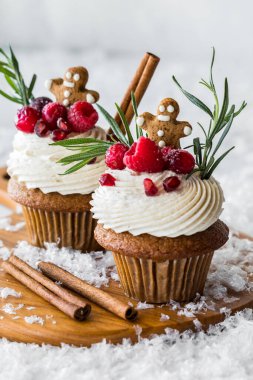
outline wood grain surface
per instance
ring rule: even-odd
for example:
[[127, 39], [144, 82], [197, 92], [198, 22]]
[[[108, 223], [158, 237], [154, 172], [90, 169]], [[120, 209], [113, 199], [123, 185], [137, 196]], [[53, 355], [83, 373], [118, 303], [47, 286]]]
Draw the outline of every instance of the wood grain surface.
[[[57, 309], [32, 292], [13, 278], [0, 270], [0, 288], [9, 287], [22, 294], [22, 298], [9, 297], [6, 299], [0, 299], [0, 336], [14, 341], [39, 344], [46, 343], [54, 345], [59, 345], [62, 343], [72, 344], [78, 346], [89, 346], [94, 343], [100, 342], [104, 339], [112, 343], [116, 343], [121, 342], [123, 338], [129, 338], [135, 343], [138, 339], [138, 332], [141, 327], [141, 337], [148, 337], [152, 334], [159, 334], [164, 333], [164, 329], [169, 327], [181, 331], [188, 329], [196, 329], [193, 320], [196, 318], [188, 318], [184, 316], [178, 316], [176, 311], [172, 311], [168, 307], [139, 310], [139, 317], [134, 323], [123, 320], [115, 316], [109, 312], [93, 304], [90, 317], [85, 322], [77, 322], [72, 320]], [[211, 324], [221, 322], [225, 317], [224, 313], [220, 313], [219, 309], [223, 307], [227, 307], [231, 309], [233, 313], [247, 307], [253, 307], [253, 293], [245, 292], [229, 294], [239, 298], [239, 301], [227, 304], [221, 301], [216, 304], [217, 311], [213, 311], [209, 310], [204, 313], [196, 315], [205, 330]], [[26, 239], [26, 228], [17, 232], [0, 231], [0, 240], [10, 249], [14, 247], [17, 241]], [[119, 299], [132, 302], [136, 306], [135, 301], [124, 296], [122, 290], [117, 282], [111, 281], [109, 287], [104, 287], [103, 289], [114, 295]], [[8, 206], [8, 198], [6, 195], [6, 180], [2, 178], [5, 173], [4, 168], [0, 172], [0, 186], [2, 191], [0, 194], [0, 202]], [[7, 303], [11, 303], [15, 307], [22, 303], [24, 306], [14, 314], [6, 314], [1, 308]], [[44, 319], [44, 325], [28, 324], [23, 317], [36, 315]], [[18, 215], [14, 213], [12, 217], [14, 223], [22, 220], [22, 215]], [[160, 321], [161, 313], [168, 315], [171, 318], [165, 321]], [[36, 308], [33, 310], [26, 309], [32, 306]], [[16, 206], [12, 203], [14, 210]]]

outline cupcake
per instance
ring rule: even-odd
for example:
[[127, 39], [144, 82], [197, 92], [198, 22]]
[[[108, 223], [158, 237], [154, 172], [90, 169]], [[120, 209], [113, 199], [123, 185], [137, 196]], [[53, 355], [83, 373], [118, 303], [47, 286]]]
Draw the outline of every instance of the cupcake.
[[[94, 218], [98, 219], [98, 224], [95, 230], [95, 238], [104, 248], [113, 252], [114, 257], [121, 283], [126, 295], [135, 299], [152, 303], [165, 303], [172, 299], [179, 301], [188, 301], [194, 298], [197, 293], [202, 294], [214, 251], [224, 245], [228, 238], [228, 227], [219, 220], [224, 199], [222, 190], [218, 182], [213, 178], [203, 181], [197, 173], [186, 179], [186, 175], [178, 174], [170, 170], [164, 170], [158, 173], [136, 172], [139, 160], [136, 153], [136, 165], [134, 171], [127, 167], [122, 170], [107, 170], [104, 178], [113, 179], [113, 186], [108, 186], [106, 181], [94, 192], [92, 202]], [[145, 150], [149, 151], [155, 148], [159, 151], [154, 142], [142, 136], [137, 143], [135, 152], [139, 152], [140, 156], [145, 160], [141, 152]], [[170, 154], [180, 153], [188, 159], [189, 152], [173, 150]]]
[[[108, 168], [101, 176], [99, 180], [100, 185], [92, 195], [92, 211], [98, 223], [95, 229], [95, 238], [102, 247], [113, 252], [114, 257], [122, 287], [126, 295], [135, 299], [152, 303], [165, 303], [172, 299], [179, 301], [189, 301], [203, 292], [207, 275], [214, 252], [225, 244], [229, 235], [229, 228], [219, 219], [223, 209], [224, 197], [220, 183], [214, 178], [213, 173], [224, 157], [230, 152], [232, 148], [217, 156], [217, 152], [221, 149], [223, 141], [230, 129], [234, 118], [245, 108], [246, 102], [236, 111], [235, 106], [229, 107], [227, 79], [225, 82], [224, 98], [221, 106], [214, 84], [212, 71], [214, 58], [213, 52], [210, 81], [201, 81], [211, 92], [215, 100], [213, 111], [201, 101], [183, 89], [173, 76], [175, 82], [190, 101], [211, 117], [207, 128], [200, 124], [204, 137], [195, 137], [188, 148], [193, 147], [194, 156], [188, 151], [180, 147], [181, 138], [191, 135], [192, 127], [187, 121], [178, 121], [179, 105], [174, 99], [166, 98], [159, 103], [156, 115], [146, 112], [139, 116], [134, 96], [132, 93], [132, 104], [136, 117], [136, 142], [121, 108], [117, 107], [123, 126], [119, 127], [114, 119], [100, 105], [99, 108], [109, 122], [114, 135], [108, 146], [105, 156], [105, 162]], [[84, 145], [80, 150], [76, 144], [77, 151], [89, 151], [89, 146]], [[93, 147], [98, 152], [100, 144], [96, 142]]]
[[[229, 151], [216, 159], [215, 155], [230, 127], [235, 116], [233, 106], [231, 114], [223, 113], [223, 117], [220, 121], [219, 130], [215, 125], [206, 132], [206, 142], [201, 144], [199, 136], [193, 140], [195, 158], [187, 151], [180, 148], [180, 139], [191, 134], [192, 128], [188, 122], [177, 120], [179, 105], [174, 99], [166, 98], [159, 103], [156, 116], [147, 112], [137, 117], [136, 121], [137, 135], [142, 136], [126, 150], [125, 142], [117, 143], [108, 149], [105, 160], [108, 168], [100, 178], [100, 185], [92, 195], [92, 211], [98, 222], [95, 232], [95, 237], [99, 244], [113, 253], [122, 287], [126, 295], [137, 300], [153, 303], [165, 303], [172, 299], [180, 302], [193, 300], [197, 294], [203, 293], [207, 275], [214, 252], [228, 242], [229, 228], [219, 219], [223, 209], [224, 197], [220, 184], [213, 176], [214, 170]], [[212, 140], [223, 130], [217, 145]], [[143, 136], [142, 130], [146, 131], [147, 137]], [[209, 144], [213, 150], [205, 147]]]
[[[56, 101], [43, 97], [34, 98], [32, 93], [36, 78], [35, 74], [27, 87], [19, 69], [18, 61], [10, 48], [10, 55], [7, 51], [4, 56], [8, 58], [6, 64], [12, 72], [12, 80], [18, 89], [16, 95], [11, 99], [24, 106], [18, 110], [15, 122], [17, 132], [14, 138], [13, 151], [10, 155], [7, 165], [10, 178], [8, 189], [10, 197], [22, 206], [31, 244], [42, 248], [46, 242], [56, 243], [60, 247], [69, 247], [80, 250], [83, 252], [101, 249], [94, 237], [94, 229], [97, 223], [92, 217], [90, 206], [91, 195], [97, 186], [99, 177], [105, 171], [105, 165], [103, 157], [86, 158], [87, 165], [80, 164], [80, 159], [73, 153], [72, 158], [65, 161], [66, 149], [57, 144], [60, 142], [65, 143], [71, 148], [72, 142], [106, 141], [106, 132], [101, 128], [96, 126], [98, 115], [92, 104], [98, 100], [99, 96], [97, 92], [86, 88], [88, 73], [84, 67], [74, 67], [67, 70], [63, 78], [59, 78], [47, 81], [46, 86], [54, 94]], [[61, 166], [57, 163], [60, 159], [65, 166]]]

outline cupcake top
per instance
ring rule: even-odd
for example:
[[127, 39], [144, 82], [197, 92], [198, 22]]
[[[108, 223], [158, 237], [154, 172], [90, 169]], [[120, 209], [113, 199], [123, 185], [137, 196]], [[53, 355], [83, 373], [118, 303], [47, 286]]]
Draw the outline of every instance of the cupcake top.
[[[50, 136], [41, 138], [34, 134], [28, 134], [18, 131], [14, 137], [13, 150], [7, 163], [9, 175], [17, 182], [25, 185], [29, 189], [39, 189], [45, 194], [53, 192], [57, 192], [62, 195], [75, 194], [88, 194], [92, 192], [97, 188], [100, 175], [105, 171], [106, 167], [103, 159], [99, 157], [92, 163], [81, 168], [77, 171], [66, 176], [62, 175], [71, 165], [61, 166], [56, 163], [67, 155], [66, 149], [57, 145], [52, 147], [52, 141]], [[69, 140], [77, 137], [82, 138], [97, 138], [102, 140], [106, 140], [106, 132], [101, 128], [95, 127], [90, 130], [81, 134], [69, 134]]]
[[[188, 180], [185, 175], [176, 175], [180, 182], [176, 190], [167, 192], [164, 186], [167, 178], [175, 177], [175, 173], [171, 171], [167, 170], [157, 173], [137, 173], [127, 168], [123, 170], [108, 170], [105, 172], [115, 178], [115, 186], [100, 186], [93, 195], [93, 200], [91, 201], [94, 217], [102, 224], [104, 228], [111, 229], [118, 233], [125, 232], [129, 232], [134, 236], [146, 233], [158, 237], [176, 237], [182, 235], [192, 235], [198, 232], [205, 230], [217, 221], [222, 211], [222, 206], [224, 199], [222, 190], [218, 182], [213, 178], [206, 180], [202, 180], [198, 174], [194, 174]], [[154, 196], [149, 196], [145, 193], [145, 189], [144, 185], [145, 179], [151, 180], [158, 191]]]
[[[18, 131], [14, 138], [13, 149], [8, 161], [8, 172], [13, 180], [29, 189], [39, 189], [45, 194], [56, 192], [62, 195], [79, 194], [90, 194], [97, 187], [99, 177], [106, 170], [103, 158], [86, 155], [84, 166], [82, 162], [84, 155], [75, 156], [70, 161], [64, 162], [64, 168], [57, 164], [58, 160], [63, 160], [68, 155], [63, 147], [56, 142], [69, 142], [86, 139], [101, 141], [107, 141], [106, 132], [101, 128], [97, 127], [98, 113], [92, 105], [99, 99], [99, 95], [96, 91], [87, 89], [88, 71], [83, 67], [72, 67], [67, 70], [62, 78], [51, 79], [46, 81], [46, 87], [55, 96], [56, 102], [46, 97], [40, 97], [34, 98], [32, 91], [36, 78], [35, 74], [29, 86], [26, 86], [19, 69], [18, 62], [12, 50], [10, 59], [17, 71], [17, 77], [22, 79], [19, 85], [20, 90], [14, 100], [23, 105], [18, 111], [15, 120], [15, 125]], [[70, 174], [65, 177], [65, 173]], [[79, 169], [78, 173], [75, 168]]]

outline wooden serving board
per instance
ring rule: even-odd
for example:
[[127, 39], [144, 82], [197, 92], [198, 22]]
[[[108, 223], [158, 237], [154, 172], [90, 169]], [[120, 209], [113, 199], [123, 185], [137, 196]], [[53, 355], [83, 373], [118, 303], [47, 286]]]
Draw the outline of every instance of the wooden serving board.
[[[9, 297], [6, 299], [0, 299], [0, 336], [18, 342], [59, 345], [62, 343], [72, 344], [78, 346], [89, 346], [94, 343], [100, 342], [104, 339], [112, 343], [116, 343], [121, 342], [123, 338], [129, 338], [134, 342], [138, 340], [139, 333], [141, 330], [141, 337], [148, 337], [152, 334], [163, 334], [166, 327], [182, 331], [189, 329], [196, 329], [193, 320], [197, 317], [205, 330], [210, 324], [214, 324], [222, 321], [225, 317], [224, 313], [219, 312], [220, 308], [227, 307], [234, 313], [246, 307], [253, 307], [253, 293], [243, 292], [229, 295], [238, 297], [240, 299], [232, 303], [226, 304], [222, 301], [216, 303], [216, 311], [209, 310], [192, 318], [179, 315], [168, 307], [139, 310], [139, 317], [134, 323], [125, 321], [115, 316], [109, 312], [93, 304], [90, 317], [85, 322], [77, 322], [72, 320], [64, 314], [32, 292], [13, 278], [0, 270], [0, 288], [8, 287], [14, 289], [22, 294], [22, 298]], [[0, 240], [9, 248], [13, 248], [18, 240], [26, 240], [26, 228], [17, 232], [0, 231]], [[7, 181], [4, 177], [5, 173], [4, 169], [0, 169], [0, 196], [1, 202], [15, 210], [15, 204], [9, 200], [6, 194]], [[114, 295], [119, 299], [130, 301], [136, 306], [135, 301], [124, 296], [122, 290], [117, 282], [111, 281], [109, 286], [103, 289]], [[6, 303], [10, 303], [15, 307], [22, 303], [24, 306], [16, 312], [17, 314], [7, 314], [1, 310]], [[43, 325], [35, 324], [28, 324], [23, 317], [34, 315], [41, 317], [45, 321]], [[18, 215], [14, 213], [12, 217], [14, 224], [22, 220], [22, 215]], [[164, 321], [160, 321], [161, 313], [168, 315], [170, 319]], [[28, 310], [31, 306], [36, 308], [33, 310]], [[21, 318], [16, 319], [17, 316]]]

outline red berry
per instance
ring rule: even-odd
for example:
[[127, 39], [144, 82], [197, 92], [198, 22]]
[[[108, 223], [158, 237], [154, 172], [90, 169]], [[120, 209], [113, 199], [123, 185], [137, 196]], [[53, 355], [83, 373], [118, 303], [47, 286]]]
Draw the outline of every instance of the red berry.
[[68, 135], [68, 133], [59, 129], [56, 129], [52, 131], [51, 136], [52, 140], [56, 142], [56, 141], [60, 141], [66, 139], [66, 138]]
[[147, 178], [145, 178], [143, 182], [145, 191], [145, 194], [148, 196], [153, 196], [157, 194], [158, 190], [157, 186], [155, 185], [151, 179]]
[[163, 186], [165, 191], [168, 192], [174, 191], [180, 184], [181, 183], [180, 179], [176, 176], [169, 176], [171, 177], [167, 177], [163, 182]]
[[164, 159], [166, 163], [167, 161], [167, 157], [170, 152], [171, 152], [172, 148], [172, 147], [169, 146], [165, 146], [165, 147], [161, 149], [162, 155], [163, 155], [163, 159]]
[[62, 118], [62, 119], [66, 120], [67, 116], [67, 108], [59, 103], [55, 102], [51, 102], [53, 103], [49, 103], [43, 108], [42, 112], [42, 116], [43, 120], [47, 123], [50, 129], [53, 130], [57, 128], [57, 123], [58, 119]]
[[29, 106], [25, 106], [19, 110], [18, 111], [15, 120], [15, 124], [17, 128], [18, 129], [26, 133], [33, 133], [35, 125], [40, 118], [40, 113], [35, 109]]
[[39, 137], [45, 137], [49, 135], [50, 133], [50, 131], [48, 127], [45, 122], [41, 119], [39, 120], [38, 120], [35, 126], [34, 131]]
[[68, 133], [71, 133], [72, 130], [70, 126], [63, 118], [59, 118], [57, 121], [57, 126], [59, 129]]
[[113, 145], [107, 150], [105, 157], [105, 162], [108, 167], [112, 169], [118, 170], [122, 170], [125, 168], [125, 164], [123, 163], [123, 159], [125, 154], [128, 150], [128, 147], [127, 147], [121, 143], [117, 143]]
[[165, 163], [164, 163], [161, 151], [154, 141], [153, 141], [148, 138], [144, 137], [140, 137], [138, 141], [131, 146], [131, 147], [126, 153], [123, 160], [124, 163], [128, 168], [137, 172], [146, 172], [153, 173], [162, 171], [164, 167]]
[[188, 151], [179, 149], [172, 149], [168, 154], [165, 161], [166, 161], [166, 165], [168, 169], [178, 174], [187, 174], [191, 172], [194, 168], [195, 164], [195, 160], [194, 158]]
[[111, 174], [105, 173], [106, 174], [102, 174], [99, 179], [99, 182], [101, 186], [115, 186], [115, 182], [116, 180]]
[[76, 132], [80, 133], [85, 132], [94, 127], [98, 119], [98, 113], [90, 103], [83, 101], [78, 101], [72, 105], [68, 111], [68, 120], [71, 126], [73, 131]]
[[43, 107], [49, 103], [53, 102], [52, 101], [50, 98], [46, 97], [39, 97], [34, 99], [33, 99], [30, 105], [32, 105], [30, 106], [36, 109], [40, 112], [42, 112]]

